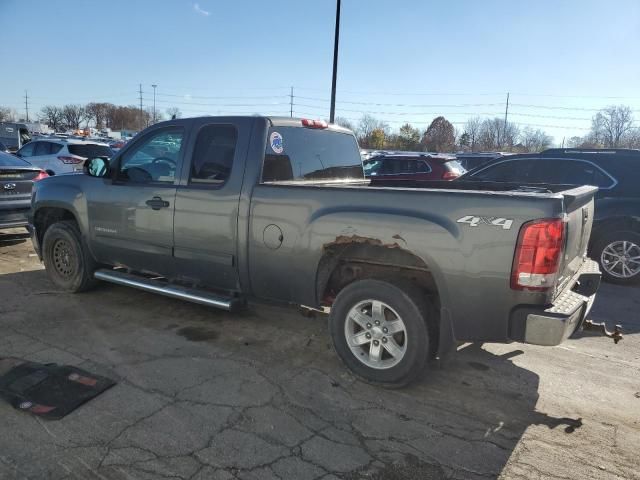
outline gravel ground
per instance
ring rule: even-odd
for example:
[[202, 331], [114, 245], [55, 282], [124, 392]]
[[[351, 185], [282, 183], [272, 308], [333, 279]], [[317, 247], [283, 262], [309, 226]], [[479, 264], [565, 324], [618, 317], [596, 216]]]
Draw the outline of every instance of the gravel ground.
[[0, 356], [76, 365], [117, 380], [119, 384], [59, 421], [44, 421], [0, 403], [0, 478], [5, 479], [272, 479], [464, 479], [487, 478], [530, 479], [640, 479], [640, 288], [603, 285], [590, 318], [624, 325], [627, 334], [621, 344], [588, 333], [554, 348], [514, 344], [467, 345], [441, 365], [434, 365], [415, 386], [401, 390], [384, 390], [359, 382], [345, 370], [329, 346], [325, 318], [303, 316], [296, 309], [257, 305], [242, 314], [231, 314], [108, 284], [86, 294], [61, 294], [53, 288], [21, 230], [0, 233]]

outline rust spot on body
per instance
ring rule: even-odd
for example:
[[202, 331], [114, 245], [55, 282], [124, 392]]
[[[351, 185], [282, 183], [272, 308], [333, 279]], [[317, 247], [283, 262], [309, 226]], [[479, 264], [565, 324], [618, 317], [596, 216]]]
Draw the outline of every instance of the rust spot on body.
[[[388, 244], [383, 243], [380, 239], [360, 236], [355, 234], [350, 236], [344, 235], [340, 235], [332, 242], [327, 243], [323, 245], [323, 249], [326, 250], [330, 248], [338, 245], [357, 244], [366, 244], [374, 246], [379, 246], [387, 248], [401, 248], [396, 242]], [[392, 238], [396, 238], [395, 236]]]

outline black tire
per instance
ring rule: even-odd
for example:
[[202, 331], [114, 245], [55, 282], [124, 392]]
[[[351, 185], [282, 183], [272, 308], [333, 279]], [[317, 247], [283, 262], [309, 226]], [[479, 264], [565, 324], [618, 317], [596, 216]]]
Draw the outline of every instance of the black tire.
[[[432, 347], [428, 325], [428, 318], [432, 308], [424, 293], [411, 285], [371, 279], [367, 279], [354, 282], [345, 287], [336, 298], [329, 317], [329, 330], [335, 350], [345, 365], [356, 375], [367, 382], [394, 388], [405, 386], [415, 380], [425, 369]], [[349, 346], [346, 329], [355, 326], [358, 334], [381, 335], [379, 328], [374, 334], [365, 329], [371, 327], [360, 327], [349, 315], [352, 310], [371, 300], [386, 304], [383, 315], [389, 315], [393, 321], [397, 313], [404, 325], [406, 333], [400, 335], [400, 339], [395, 345], [403, 343], [404, 353], [398, 363], [394, 364], [395, 358], [385, 349], [391, 345], [388, 335], [382, 350], [382, 357], [387, 356], [383, 361], [387, 362], [391, 356], [390, 366], [383, 368], [374, 368], [364, 363], [370, 361], [373, 339], [368, 345]], [[365, 305], [363, 312], [369, 316], [369, 311]]]
[[69, 292], [75, 293], [88, 290], [95, 286], [97, 282], [93, 277], [97, 265], [85, 246], [76, 223], [72, 221], [61, 221], [50, 226], [45, 232], [42, 243], [44, 264], [50, 280], [60, 289]]
[[[612, 271], [611, 267], [605, 264], [605, 260], [603, 257], [603, 252], [608, 246], [612, 245], [616, 242], [628, 242], [633, 243], [636, 247], [631, 248], [633, 252], [637, 252], [640, 247], [640, 234], [630, 231], [621, 230], [605, 233], [594, 240], [592, 251], [592, 257], [599, 263], [601, 271], [603, 275], [603, 279], [611, 283], [626, 285], [632, 284], [640, 282], [640, 268], [634, 275], [623, 277], [620, 271]], [[634, 263], [633, 267], [637, 267]]]

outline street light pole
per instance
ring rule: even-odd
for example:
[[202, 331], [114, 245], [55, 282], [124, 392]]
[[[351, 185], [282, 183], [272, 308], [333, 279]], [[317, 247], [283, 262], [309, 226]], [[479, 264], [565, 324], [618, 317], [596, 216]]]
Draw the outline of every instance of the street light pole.
[[156, 92], [157, 84], [154, 84], [152, 85], [153, 89], [153, 122], [155, 125], [156, 121]]
[[330, 118], [330, 123], [333, 123], [335, 119], [335, 107], [336, 89], [337, 73], [339, 42], [340, 17], [341, 7], [341, 0], [337, 0], [336, 11], [335, 29], [334, 48], [333, 67], [332, 86], [331, 95]]

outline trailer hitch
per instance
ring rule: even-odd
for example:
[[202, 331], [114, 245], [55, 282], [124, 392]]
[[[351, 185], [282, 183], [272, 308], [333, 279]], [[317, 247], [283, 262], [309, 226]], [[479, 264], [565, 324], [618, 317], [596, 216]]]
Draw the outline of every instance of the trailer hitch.
[[595, 323], [590, 320], [585, 320], [583, 324], [583, 330], [588, 331], [596, 331], [607, 337], [612, 338], [615, 344], [616, 344], [623, 338], [622, 333], [622, 329], [621, 325], [615, 325], [613, 332], [607, 330], [606, 324], [604, 322], [600, 323]]

